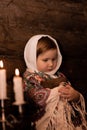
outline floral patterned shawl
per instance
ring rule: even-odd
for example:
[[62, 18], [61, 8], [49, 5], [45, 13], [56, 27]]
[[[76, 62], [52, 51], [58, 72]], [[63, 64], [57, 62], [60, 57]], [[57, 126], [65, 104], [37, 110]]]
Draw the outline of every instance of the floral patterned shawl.
[[[54, 75], [59, 68], [61, 64], [62, 60], [62, 58], [58, 45], [57, 41], [55, 39], [48, 35], [44, 35], [40, 34], [42, 35], [37, 35], [30, 38], [30, 39], [27, 43], [24, 50], [24, 58], [27, 68], [26, 72], [24, 74], [24, 87], [25, 97], [27, 101], [27, 102], [31, 103], [33, 107], [32, 108], [34, 112], [32, 112], [32, 122], [34, 122], [36, 126], [36, 130], [87, 130], [87, 123], [85, 119], [85, 113], [86, 115], [85, 108], [85, 102], [83, 97], [80, 93], [80, 98], [78, 102], [69, 102], [65, 99], [62, 99], [60, 98], [58, 90], [62, 85], [55, 86], [55, 88], [50, 89], [48, 86], [44, 88], [41, 84], [41, 81], [44, 81], [49, 80], [49, 79], [54, 77]], [[52, 39], [55, 43], [57, 47], [58, 55], [58, 60], [56, 68], [52, 71], [44, 74], [40, 72], [38, 72], [36, 64], [36, 48], [38, 40], [43, 36], [47, 36]], [[63, 75], [60, 73], [57, 75], [59, 77]]]
[[[50, 79], [53, 78], [48, 75], [40, 72], [41, 73], [34, 72], [36, 73], [31, 73], [28, 71], [26, 71], [24, 75], [24, 85], [25, 97], [28, 102], [31, 98], [35, 104], [36, 105], [32, 107], [35, 107], [36, 111], [33, 112], [36, 112], [32, 114], [32, 120], [36, 125], [36, 130], [87, 130], [87, 128], [85, 116], [86, 115], [85, 108], [85, 102], [83, 97], [80, 93], [80, 98], [78, 102], [67, 102], [67, 100], [65, 99], [61, 99], [59, 95], [58, 90], [60, 87], [64, 87], [61, 84], [58, 86], [52, 89], [46, 88], [42, 88], [44, 87], [40, 85], [41, 81], [45, 81]], [[58, 73], [58, 77], [62, 77], [63, 75], [64, 74]]]

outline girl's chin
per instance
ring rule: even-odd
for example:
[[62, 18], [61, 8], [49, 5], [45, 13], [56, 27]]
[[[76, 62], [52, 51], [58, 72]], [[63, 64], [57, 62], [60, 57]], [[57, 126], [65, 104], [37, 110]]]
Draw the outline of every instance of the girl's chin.
[[48, 73], [54, 70], [52, 69], [48, 70], [43, 70], [40, 72], [46, 73]]
[[48, 73], [54, 70], [52, 69], [48, 70], [46, 72]]

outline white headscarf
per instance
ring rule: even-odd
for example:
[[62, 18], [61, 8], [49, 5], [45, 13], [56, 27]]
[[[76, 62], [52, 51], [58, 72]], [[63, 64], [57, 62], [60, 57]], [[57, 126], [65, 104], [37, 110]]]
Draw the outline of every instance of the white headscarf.
[[53, 40], [57, 47], [58, 55], [58, 60], [57, 65], [55, 69], [49, 72], [46, 73], [52, 75], [56, 73], [56, 72], [59, 68], [61, 64], [62, 60], [62, 56], [59, 49], [58, 44], [56, 40], [50, 36], [48, 35], [40, 34], [38, 35], [32, 36], [27, 43], [24, 50], [24, 58], [27, 68], [30, 70], [38, 72], [36, 64], [36, 53], [38, 40], [42, 37], [45, 37], [46, 36]]

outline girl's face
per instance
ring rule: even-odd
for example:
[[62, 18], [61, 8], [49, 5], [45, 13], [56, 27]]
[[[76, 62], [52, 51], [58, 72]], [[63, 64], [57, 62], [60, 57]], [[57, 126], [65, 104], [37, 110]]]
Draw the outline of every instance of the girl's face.
[[45, 72], [50, 72], [50, 71], [54, 70], [57, 64], [57, 59], [58, 55], [57, 54], [57, 50], [55, 49], [51, 50], [49, 50], [39, 55], [36, 62], [38, 71]]

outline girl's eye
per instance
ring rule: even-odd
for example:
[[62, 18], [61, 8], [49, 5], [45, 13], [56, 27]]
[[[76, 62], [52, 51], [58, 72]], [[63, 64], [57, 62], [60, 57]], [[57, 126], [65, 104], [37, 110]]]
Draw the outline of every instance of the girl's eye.
[[[50, 59], [43, 59], [44, 62], [46, 62]], [[57, 58], [53, 58], [52, 61], [56, 61]]]
[[55, 59], [52, 59], [52, 61], [55, 61]]
[[42, 60], [45, 62], [46, 62], [49, 60], [47, 59]]
[[51, 60], [53, 61], [58, 60], [56, 59], [58, 58], [54, 58], [54, 59]]

